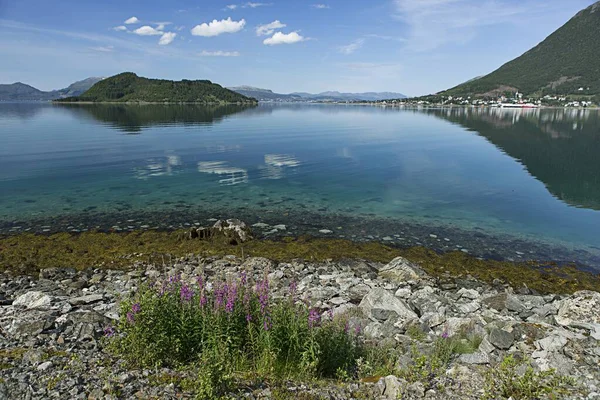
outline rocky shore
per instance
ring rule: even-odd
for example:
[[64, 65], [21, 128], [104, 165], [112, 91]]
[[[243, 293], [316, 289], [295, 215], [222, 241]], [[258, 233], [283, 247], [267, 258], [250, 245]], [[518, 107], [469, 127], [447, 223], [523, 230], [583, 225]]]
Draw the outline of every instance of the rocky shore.
[[[298, 294], [324, 314], [351, 315], [350, 322], [364, 339], [395, 350], [393, 363], [399, 372], [416, 368], [415, 350], [426, 357], [439, 337], [459, 337], [477, 345], [472, 350], [453, 355], [450, 365], [439, 375], [411, 377], [401, 373], [371, 379], [323, 382], [288, 382], [276, 389], [268, 383], [242, 386], [230, 395], [234, 398], [260, 399], [277, 398], [329, 399], [371, 398], [376, 399], [480, 399], [496, 382], [493, 373], [510, 354], [517, 360], [529, 360], [536, 374], [554, 369], [557, 376], [568, 376], [569, 391], [557, 397], [600, 400], [600, 292], [582, 291], [569, 295], [540, 293], [524, 288], [515, 289], [498, 280], [488, 285], [469, 276], [432, 278], [416, 265], [398, 256], [388, 264], [358, 260], [314, 263], [301, 261], [278, 263], [261, 257], [200, 257], [191, 254], [163, 264], [136, 263], [125, 270], [56, 268], [42, 269], [37, 276], [0, 274], [0, 399], [42, 399], [193, 398], [195, 394], [180, 384], [185, 371], [161, 369], [133, 370], [104, 351], [104, 331], [118, 320], [120, 301], [129, 297], [143, 284], [163, 277], [178, 275], [191, 282], [200, 274], [211, 280], [236, 276], [243, 271], [258, 281], [266, 274], [276, 297], [285, 298], [290, 282], [297, 282]], [[515, 372], [516, 376], [528, 374], [522, 365]]]

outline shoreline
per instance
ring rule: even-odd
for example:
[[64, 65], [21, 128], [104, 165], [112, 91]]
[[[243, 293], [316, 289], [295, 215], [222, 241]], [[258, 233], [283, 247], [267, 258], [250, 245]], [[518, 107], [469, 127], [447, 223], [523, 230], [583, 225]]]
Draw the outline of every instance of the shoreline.
[[431, 249], [422, 245], [396, 246], [376, 241], [359, 242], [344, 238], [331, 238], [308, 236], [291, 236], [265, 237], [259, 234], [253, 236], [251, 229], [242, 222], [251, 239], [232, 242], [230, 237], [220, 235], [193, 239], [192, 232], [209, 229], [214, 232], [214, 228], [197, 228], [161, 231], [151, 229], [123, 232], [105, 232], [93, 231], [74, 233], [49, 233], [43, 234], [25, 233], [14, 235], [0, 236], [0, 271], [16, 273], [36, 273], [41, 269], [68, 265], [82, 270], [91, 266], [97, 268], [128, 268], [140, 262], [162, 262], [173, 257], [182, 257], [192, 253], [207, 256], [264, 257], [282, 262], [302, 259], [313, 262], [337, 262], [347, 259], [359, 259], [385, 263], [399, 255], [417, 264], [433, 277], [440, 278], [447, 276], [471, 276], [490, 284], [499, 279], [517, 287], [527, 287], [542, 292], [571, 293], [577, 290], [600, 290], [600, 272], [573, 263], [556, 261], [503, 260], [478, 257], [455, 249], [444, 252]]
[[114, 211], [106, 213], [95, 211], [50, 216], [39, 218], [0, 220], [0, 234], [9, 236], [28, 233], [47, 235], [64, 232], [74, 234], [89, 231], [109, 232], [156, 231], [170, 232], [197, 226], [210, 225], [218, 219], [226, 219], [234, 216], [248, 223], [258, 238], [267, 239], [308, 236], [323, 238], [347, 239], [358, 243], [375, 242], [399, 248], [424, 247], [439, 252], [461, 251], [472, 256], [500, 261], [552, 261], [564, 264], [573, 263], [580, 265], [582, 269], [600, 271], [600, 250], [589, 245], [566, 242], [535, 239], [532, 235], [521, 235], [481, 229], [475, 226], [469, 228], [440, 223], [423, 223], [418, 220], [348, 215], [335, 213], [296, 212], [286, 208], [263, 213], [244, 208], [207, 210], [193, 207], [188, 209], [173, 208], [153, 211]]

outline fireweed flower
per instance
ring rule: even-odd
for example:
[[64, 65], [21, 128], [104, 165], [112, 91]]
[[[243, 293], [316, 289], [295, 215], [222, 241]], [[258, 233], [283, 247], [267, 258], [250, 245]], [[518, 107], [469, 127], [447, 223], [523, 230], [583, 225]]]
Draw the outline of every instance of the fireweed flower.
[[269, 296], [269, 283], [267, 278], [265, 277], [261, 282], [257, 283], [256, 291], [258, 296], [261, 312], [264, 315], [268, 306]]
[[237, 286], [234, 282], [229, 286], [227, 294], [227, 300], [225, 308], [226, 313], [230, 313], [233, 311], [237, 294]]
[[241, 282], [240, 282], [242, 286], [245, 286], [247, 282], [247, 273], [246, 271], [242, 271], [240, 274], [241, 280]]
[[252, 317], [250, 313], [249, 312], [246, 316], [246, 320], [247, 322], [251, 322], [252, 321]]
[[333, 309], [329, 309], [327, 312], [329, 321], [333, 321], [334, 315]]
[[193, 290], [187, 285], [182, 285], [180, 289], [180, 298], [182, 302], [190, 302], [194, 294]]
[[226, 292], [228, 288], [226, 284], [225, 285], [219, 286], [215, 289], [215, 309], [219, 309], [222, 306], [225, 295]]
[[321, 317], [317, 309], [312, 309], [309, 311], [308, 322], [308, 326], [311, 328], [318, 326], [321, 320]]
[[272, 323], [271, 319], [269, 315], [265, 315], [265, 316], [263, 320], [263, 327], [265, 331], [269, 331], [270, 330], [272, 326]]
[[447, 339], [449, 336], [449, 334], [447, 330], [444, 330], [441, 336], [442, 338]]
[[141, 310], [141, 305], [138, 303], [134, 303], [131, 308], [132, 313], [135, 314], [139, 313]]
[[207, 298], [205, 294], [204, 295], [204, 291], [201, 295], [200, 299], [200, 303], [201, 307], [204, 307], [207, 303]]
[[114, 327], [110, 326], [108, 326], [104, 328], [104, 335], [109, 338], [115, 335], [115, 331]]
[[127, 312], [126, 317], [128, 323], [130, 324], [134, 324], [135, 320], [134, 313], [130, 312]]
[[205, 289], [204, 288], [204, 280], [202, 276], [198, 276], [196, 280], [199, 288], [201, 290]]

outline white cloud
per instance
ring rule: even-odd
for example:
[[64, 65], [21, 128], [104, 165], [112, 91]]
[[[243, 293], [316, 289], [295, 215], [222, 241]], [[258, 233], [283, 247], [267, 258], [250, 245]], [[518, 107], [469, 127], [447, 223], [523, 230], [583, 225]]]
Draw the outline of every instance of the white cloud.
[[397, 12], [396, 17], [406, 23], [409, 28], [409, 36], [405, 38], [408, 48], [417, 51], [429, 51], [448, 43], [456, 43], [463, 44], [469, 41], [477, 35], [479, 29], [496, 25], [503, 25], [514, 22], [515, 17], [522, 14], [526, 15], [531, 9], [531, 5], [535, 3], [522, 2], [518, 5], [507, 5], [495, 0], [394, 0]]
[[234, 4], [229, 4], [231, 5], [227, 5], [226, 8], [226, 9], [233, 10], [237, 9], [238, 7], [238, 5]]
[[248, 8], [246, 7], [255, 8], [263, 6], [267, 6], [271, 4], [263, 3], [259, 3], [249, 2], [245, 4], [241, 7]]
[[177, 35], [176, 33], [172, 32], [165, 32], [161, 37], [158, 43], [160, 45], [166, 45], [170, 44], [174, 40]]
[[242, 30], [246, 22], [243, 18], [239, 21], [234, 21], [230, 18], [218, 21], [216, 19], [209, 23], [203, 23], [194, 27], [191, 31], [192, 35], [197, 36], [210, 37], [219, 35], [225, 33], [234, 33]]
[[134, 16], [123, 22], [126, 24], [135, 24], [140, 22], [138, 18]]
[[116, 31], [127, 31], [127, 27], [126, 27], [122, 25], [121, 26], [117, 26], [113, 28], [112, 29]]
[[338, 51], [343, 54], [348, 55], [349, 55], [353, 53], [357, 50], [361, 48], [365, 42], [365, 41], [366, 40], [361, 38], [354, 41], [348, 45], [338, 47]]
[[114, 47], [109, 45], [110, 46], [102, 46], [90, 47], [89, 49], [100, 52], [112, 52], [114, 49]]
[[288, 34], [285, 34], [281, 32], [276, 32], [273, 36], [264, 40], [263, 43], [267, 45], [292, 44], [300, 42], [308, 40], [296, 32], [292, 32]]
[[323, 4], [314, 4], [310, 6], [317, 9], [329, 9], [330, 7], [329, 5]]
[[268, 24], [262, 25], [260, 25], [256, 28], [256, 32], [257, 36], [261, 36], [272, 35], [276, 29], [278, 29], [286, 27], [286, 24], [281, 23], [278, 19]]
[[171, 22], [156, 22], [155, 24], [157, 25], [156, 29], [159, 31], [163, 31], [164, 30], [166, 26], [171, 24]]
[[164, 33], [150, 26], [145, 25], [141, 27], [134, 30], [133, 33], [138, 34], [136, 35], [146, 36], [161, 35]]
[[207, 51], [205, 50], [198, 54], [201, 56], [212, 57], [237, 57], [241, 54], [237, 51], [220, 51], [222, 50], [216, 51]]

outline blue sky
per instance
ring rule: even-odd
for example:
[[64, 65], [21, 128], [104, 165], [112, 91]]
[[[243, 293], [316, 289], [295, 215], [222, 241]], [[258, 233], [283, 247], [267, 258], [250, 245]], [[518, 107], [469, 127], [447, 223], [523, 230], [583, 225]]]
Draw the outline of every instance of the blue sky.
[[209, 79], [225, 86], [250, 85], [286, 93], [296, 91], [318, 92], [330, 90], [349, 91], [394, 91], [412, 95], [428, 94], [445, 89], [477, 76], [488, 73], [537, 44], [580, 10], [592, 4], [595, 0], [258, 0], [251, 2], [231, 0], [172, 0], [163, 2], [144, 0], [0, 0], [0, 83], [25, 82], [44, 90], [56, 89], [90, 76], [108, 76], [130, 70], [142, 76], [171, 79]]

